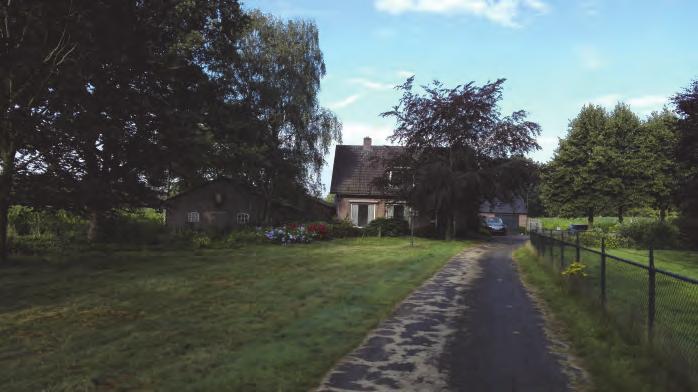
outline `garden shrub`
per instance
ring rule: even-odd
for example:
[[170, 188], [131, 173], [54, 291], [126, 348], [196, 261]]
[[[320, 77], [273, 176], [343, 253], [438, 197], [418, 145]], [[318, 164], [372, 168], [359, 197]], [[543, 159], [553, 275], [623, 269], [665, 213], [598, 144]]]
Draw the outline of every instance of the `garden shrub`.
[[[605, 246], [607, 249], [626, 248], [631, 245], [631, 241], [627, 238], [612, 232], [611, 233], [605, 232], [600, 228], [595, 227], [594, 229], [585, 232], [581, 232], [579, 236], [580, 238], [580, 244], [583, 246], [595, 248], [601, 248], [602, 238], [605, 239]], [[573, 236], [568, 239], [569, 242], [573, 242], [577, 239]]]
[[348, 220], [341, 220], [333, 223], [328, 226], [328, 231], [327, 235], [331, 238], [345, 238], [356, 237], [361, 236], [363, 232], [360, 228], [356, 227]]
[[116, 211], [107, 221], [104, 225], [103, 232], [105, 242], [112, 243], [120, 243], [154, 245], [162, 242], [167, 230], [163, 220], [162, 214], [152, 209], [146, 208], [141, 209]]
[[679, 237], [679, 230], [675, 225], [667, 222], [653, 221], [635, 221], [633, 222], [624, 224], [620, 226], [618, 234], [630, 240], [635, 247], [648, 248], [651, 244], [654, 248], [665, 249], [673, 248], [677, 246]]
[[366, 235], [378, 235], [379, 233], [383, 236], [394, 237], [406, 235], [409, 233], [409, 225], [406, 220], [398, 218], [377, 218], [370, 222], [366, 229]]
[[192, 245], [195, 249], [203, 249], [210, 248], [213, 242], [211, 238], [207, 234], [202, 232], [198, 232], [193, 235], [190, 240]]
[[243, 229], [241, 230], [237, 230], [230, 233], [228, 235], [225, 239], [224, 242], [227, 247], [238, 247], [249, 244], [253, 244], [262, 242], [265, 239], [261, 232], [253, 229]]

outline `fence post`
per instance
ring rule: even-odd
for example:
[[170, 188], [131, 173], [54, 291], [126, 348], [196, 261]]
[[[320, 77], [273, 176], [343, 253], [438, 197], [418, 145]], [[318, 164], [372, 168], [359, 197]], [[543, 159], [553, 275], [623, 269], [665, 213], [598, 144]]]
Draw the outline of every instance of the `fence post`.
[[648, 299], [648, 338], [651, 343], [653, 339], [653, 333], [655, 317], [655, 306], [656, 294], [655, 289], [656, 277], [656, 273], [654, 261], [654, 253], [653, 246], [650, 242], [649, 251], [649, 266]]
[[555, 262], [554, 261], [554, 238], [553, 229], [551, 229], [550, 232], [550, 255], [551, 263]]
[[561, 231], [561, 240], [560, 247], [561, 251], [560, 260], [560, 265], [561, 271], [564, 270], [564, 254], [565, 250], [564, 235], [564, 231]]
[[576, 232], [576, 243], [575, 241], [576, 247], [576, 262], [580, 262], [580, 233], [578, 232]]
[[601, 297], [601, 302], [604, 309], [606, 308], [606, 254], [605, 237], [602, 236], [601, 241], [601, 256], [600, 275]]

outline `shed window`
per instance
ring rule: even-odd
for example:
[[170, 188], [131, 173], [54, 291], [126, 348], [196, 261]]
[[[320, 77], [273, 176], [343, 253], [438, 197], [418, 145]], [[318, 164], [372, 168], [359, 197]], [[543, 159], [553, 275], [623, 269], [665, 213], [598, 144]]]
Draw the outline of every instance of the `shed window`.
[[187, 215], [187, 222], [190, 223], [199, 223], [200, 221], [200, 216], [198, 212], [194, 211], [192, 212], [188, 212]]
[[236, 215], [236, 220], [238, 225], [243, 225], [248, 224], [250, 219], [250, 215], [249, 214], [244, 212], [241, 212]]

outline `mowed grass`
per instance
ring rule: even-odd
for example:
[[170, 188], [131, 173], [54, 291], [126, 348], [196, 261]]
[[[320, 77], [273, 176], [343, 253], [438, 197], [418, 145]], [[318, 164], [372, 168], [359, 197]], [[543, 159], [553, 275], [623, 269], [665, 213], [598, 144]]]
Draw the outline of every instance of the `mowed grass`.
[[[533, 288], [557, 321], [556, 326], [561, 326], [561, 332], [571, 342], [574, 353], [582, 360], [585, 369], [589, 371], [593, 383], [592, 390], [603, 391], [687, 391], [694, 390], [698, 385], [696, 378], [691, 379], [695, 369], [685, 367], [686, 363], [678, 363], [672, 359], [671, 353], [667, 353], [663, 345], [666, 341], [657, 341], [658, 349], [651, 350], [644, 340], [633, 332], [634, 326], [614, 318], [614, 308], [605, 313], [590, 292], [572, 292], [560, 278], [559, 271], [549, 260], [540, 260], [532, 247], [526, 246], [515, 252], [514, 257], [521, 270], [524, 281]], [[633, 291], [632, 280], [622, 281], [622, 275], [613, 275], [617, 278], [612, 284], [613, 295], [609, 290], [609, 305], [613, 302], [614, 306], [622, 306], [615, 300], [623, 297], [640, 299], [645, 297], [641, 293]], [[691, 309], [684, 309], [684, 315], [690, 315]], [[553, 255], [559, 257], [559, 251]]]
[[[671, 250], [654, 250], [655, 267], [678, 274], [693, 278], [698, 279], [698, 251]], [[649, 263], [649, 254], [648, 250], [634, 249], [627, 249], [609, 249], [608, 253], [622, 258], [638, 262], [648, 266]]]
[[296, 246], [261, 245], [232, 250], [119, 252], [112, 254], [85, 254], [79, 257], [47, 261], [20, 260], [15, 266], [0, 268], [0, 383], [3, 391], [26, 390], [179, 390], [300, 391], [314, 387], [338, 359], [361, 342], [367, 332], [390, 313], [394, 305], [447, 262], [450, 257], [472, 243], [417, 240], [414, 248], [406, 238], [336, 240]]

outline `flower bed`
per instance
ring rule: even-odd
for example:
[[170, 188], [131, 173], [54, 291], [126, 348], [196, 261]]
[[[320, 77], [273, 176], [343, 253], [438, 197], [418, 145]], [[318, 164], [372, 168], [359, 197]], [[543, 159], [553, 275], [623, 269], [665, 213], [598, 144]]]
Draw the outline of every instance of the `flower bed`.
[[307, 225], [289, 224], [282, 227], [264, 229], [264, 236], [269, 240], [273, 242], [282, 244], [305, 243], [309, 243], [315, 240], [324, 240], [328, 238], [328, 229], [326, 225], [322, 223], [314, 223]]

